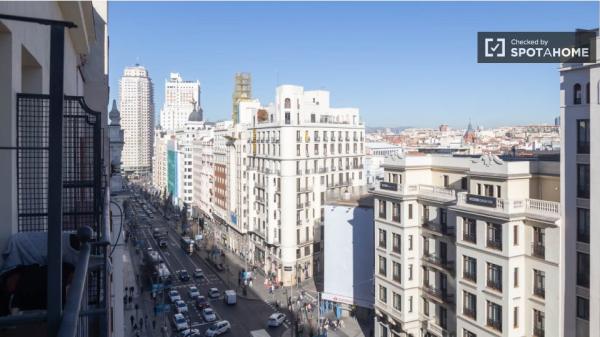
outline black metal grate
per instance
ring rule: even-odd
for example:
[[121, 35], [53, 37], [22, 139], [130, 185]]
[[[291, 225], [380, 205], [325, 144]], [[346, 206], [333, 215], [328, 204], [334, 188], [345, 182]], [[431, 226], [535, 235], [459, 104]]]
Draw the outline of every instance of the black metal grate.
[[[86, 225], [93, 228], [98, 239], [101, 234], [101, 154], [100, 141], [101, 133], [99, 113], [88, 108], [81, 97], [65, 96], [63, 114], [63, 165], [63, 230], [75, 230], [81, 226]], [[48, 159], [48, 145], [49, 95], [17, 94], [17, 152], [18, 228], [19, 232], [32, 231], [47, 231], [48, 227], [47, 219]]]

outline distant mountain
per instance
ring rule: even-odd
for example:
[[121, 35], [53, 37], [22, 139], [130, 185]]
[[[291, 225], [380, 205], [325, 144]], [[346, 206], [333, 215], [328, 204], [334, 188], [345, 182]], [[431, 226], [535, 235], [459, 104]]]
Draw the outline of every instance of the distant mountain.
[[411, 127], [407, 126], [403, 126], [389, 127], [373, 127], [365, 126], [365, 132], [368, 133], [373, 133], [382, 132], [388, 129], [393, 133], [397, 134], [404, 130]]

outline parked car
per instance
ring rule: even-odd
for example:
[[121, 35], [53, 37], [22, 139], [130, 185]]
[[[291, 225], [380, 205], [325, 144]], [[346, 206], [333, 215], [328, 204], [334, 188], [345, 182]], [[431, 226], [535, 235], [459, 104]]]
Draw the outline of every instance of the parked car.
[[207, 307], [209, 307], [209, 304], [207, 300], [204, 296], [200, 296], [196, 297], [196, 304], [197, 308], [201, 310]]
[[180, 337], [199, 337], [201, 336], [201, 332], [197, 329], [187, 329], [180, 332]]
[[188, 329], [189, 329], [189, 327], [188, 323], [183, 314], [179, 313], [178, 313], [173, 316], [173, 324], [177, 331], [182, 331]]
[[202, 309], [202, 313], [203, 319], [207, 322], [212, 322], [216, 320], [217, 318], [215, 313], [213, 309], [209, 307]]
[[225, 320], [214, 323], [207, 331], [206, 329], [205, 336], [208, 337], [214, 337], [222, 334], [230, 330], [231, 326], [229, 322]]
[[179, 300], [175, 302], [175, 307], [177, 312], [180, 313], [186, 313], [188, 312], [188, 308], [187, 304], [183, 301], [181, 300]]
[[281, 313], [277, 312], [279, 313], [274, 313], [269, 317], [268, 322], [268, 326], [271, 327], [277, 327], [281, 325], [285, 321], [286, 317], [283, 313]]
[[182, 282], [186, 282], [190, 280], [190, 277], [187, 271], [185, 270], [181, 270], [178, 272], [179, 276], [179, 277]]
[[194, 286], [190, 286], [188, 289], [188, 294], [191, 299], [195, 299], [196, 297], [200, 296], [200, 294], [198, 288]]
[[216, 288], [210, 288], [208, 292], [208, 297], [211, 299], [215, 299], [220, 297], [220, 293], [218, 289]]
[[172, 290], [170, 291], [169, 292], [169, 298], [172, 303], [174, 303], [181, 300], [181, 296], [179, 294], [177, 290]]
[[193, 276], [194, 278], [199, 279], [204, 277], [204, 273], [203, 273], [202, 269], [198, 268], [194, 270]]

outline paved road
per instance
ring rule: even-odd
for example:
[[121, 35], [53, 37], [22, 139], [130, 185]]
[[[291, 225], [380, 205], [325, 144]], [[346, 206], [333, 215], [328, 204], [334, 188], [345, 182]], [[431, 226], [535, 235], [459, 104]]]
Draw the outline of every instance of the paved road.
[[[174, 276], [173, 288], [178, 290], [183, 300], [188, 304], [189, 312], [187, 316], [192, 327], [204, 332], [213, 323], [205, 322], [189, 296], [187, 290], [189, 286], [195, 285], [203, 296], [207, 297], [209, 288], [215, 287], [221, 292], [229, 288], [221, 279], [217, 273], [205, 260], [195, 253], [191, 255], [186, 254], [180, 246], [180, 237], [166, 219], [152, 211], [152, 207], [139, 198], [136, 207], [138, 219], [137, 239], [145, 241], [143, 245], [159, 252], [170, 271], [172, 275], [176, 275], [176, 271], [186, 269], [191, 276], [197, 267], [204, 271], [205, 278], [200, 280], [191, 279], [187, 282], [182, 282]], [[228, 320], [232, 326], [230, 336], [249, 336], [249, 331], [260, 329], [265, 329], [274, 337], [282, 336], [289, 327], [289, 322], [278, 328], [268, 328], [266, 323], [268, 316], [277, 311], [271, 305], [260, 300], [245, 299], [238, 295], [236, 305], [227, 305], [220, 299], [210, 300], [210, 304], [217, 314], [218, 318]], [[152, 236], [152, 228], [159, 228], [163, 231], [168, 231], [168, 247], [161, 250]], [[159, 302], [164, 297], [165, 303], [169, 303], [168, 298], [158, 295]], [[168, 315], [169, 320], [172, 316], [173, 310]], [[151, 311], [147, 315], [154, 315]]]

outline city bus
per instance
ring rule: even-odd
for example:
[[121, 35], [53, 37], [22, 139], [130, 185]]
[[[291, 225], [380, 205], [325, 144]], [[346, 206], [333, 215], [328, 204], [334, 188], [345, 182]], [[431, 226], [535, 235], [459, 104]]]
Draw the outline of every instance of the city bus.
[[188, 254], [192, 254], [194, 249], [194, 242], [193, 240], [186, 236], [187, 237], [182, 237], [181, 242], [181, 248]]

